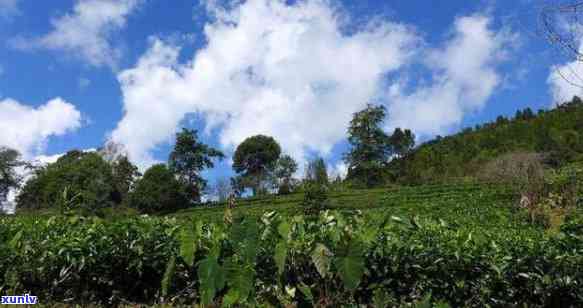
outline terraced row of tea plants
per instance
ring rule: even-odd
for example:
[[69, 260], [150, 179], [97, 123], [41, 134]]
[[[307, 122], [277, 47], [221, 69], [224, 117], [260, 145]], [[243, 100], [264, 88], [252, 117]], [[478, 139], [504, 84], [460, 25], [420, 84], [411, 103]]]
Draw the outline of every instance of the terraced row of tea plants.
[[[474, 223], [482, 225], [495, 224], [521, 224], [522, 220], [513, 208], [517, 201], [516, 196], [509, 188], [501, 185], [467, 183], [461, 184], [428, 185], [408, 187], [398, 187], [387, 189], [353, 190], [329, 193], [329, 199], [327, 208], [349, 212], [356, 210], [377, 212], [395, 215], [421, 215], [437, 218], [451, 218], [451, 223]], [[274, 210], [281, 214], [292, 215], [300, 214], [304, 212], [302, 205], [303, 194], [299, 193], [292, 195], [243, 200], [239, 201], [233, 212], [237, 215], [244, 216], [260, 216], [267, 211]], [[226, 203], [219, 203], [208, 207], [196, 208], [180, 211], [169, 216], [181, 218], [194, 218], [218, 222], [222, 222]]]
[[94, 218], [65, 217], [41, 218], [2, 218], [0, 232], [0, 291], [13, 294], [28, 293], [38, 295], [40, 302], [64, 302], [108, 304], [139, 303], [203, 304], [209, 306], [241, 306], [288, 307], [365, 305], [375, 307], [397, 306], [420, 301], [430, 293], [433, 304], [457, 306], [583, 306], [583, 295], [580, 291], [583, 280], [583, 231], [576, 221], [565, 224], [561, 233], [550, 235], [535, 228], [523, 228], [504, 223], [478, 226], [478, 218], [471, 224], [458, 224], [450, 217], [435, 219], [429, 217], [383, 214], [374, 211], [358, 212], [325, 211], [316, 216], [278, 214], [272, 210], [258, 217], [236, 218], [232, 225], [163, 217], [136, 217], [112, 222]]

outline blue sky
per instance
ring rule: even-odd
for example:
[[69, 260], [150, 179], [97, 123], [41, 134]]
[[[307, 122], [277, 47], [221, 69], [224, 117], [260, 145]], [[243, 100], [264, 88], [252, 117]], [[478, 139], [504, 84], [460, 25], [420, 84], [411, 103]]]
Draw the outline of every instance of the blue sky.
[[[175, 131], [183, 126], [201, 129], [202, 140], [231, 154], [235, 146], [247, 136], [262, 133], [275, 136], [285, 150], [301, 162], [314, 155], [324, 155], [332, 171], [342, 172], [341, 154], [346, 148], [344, 134], [351, 113], [360, 109], [369, 101], [386, 105], [389, 111], [386, 130], [399, 126], [412, 128], [422, 142], [437, 134], [453, 133], [464, 127], [495, 119], [498, 114], [513, 115], [517, 108], [549, 108], [555, 101], [580, 92], [553, 77], [553, 66], [568, 64], [536, 32], [536, 17], [541, 4], [534, 1], [384, 1], [380, 0], [338, 1], [279, 1], [257, 0], [244, 1], [150, 0], [66, 0], [48, 1], [0, 0], [0, 144], [17, 148], [29, 159], [60, 154], [69, 150], [97, 148], [109, 139], [125, 145], [131, 159], [142, 167], [166, 159]], [[231, 175], [227, 159], [206, 175], [210, 178]]]

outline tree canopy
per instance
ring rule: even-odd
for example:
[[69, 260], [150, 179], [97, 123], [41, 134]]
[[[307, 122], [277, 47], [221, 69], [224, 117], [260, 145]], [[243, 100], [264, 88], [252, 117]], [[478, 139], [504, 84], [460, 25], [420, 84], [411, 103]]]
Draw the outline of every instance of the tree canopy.
[[69, 203], [74, 200], [63, 200], [63, 198], [74, 198], [75, 206], [82, 210], [94, 212], [102, 208], [114, 205], [115, 201], [113, 197], [116, 190], [111, 167], [98, 153], [73, 150], [61, 157], [54, 163], [35, 170], [31, 179], [27, 181], [17, 198], [17, 209], [36, 209], [53, 207], [64, 202]]
[[149, 214], [180, 209], [188, 206], [187, 188], [175, 177], [174, 173], [163, 164], [159, 164], [151, 166], [136, 183], [135, 188], [129, 195], [129, 206], [138, 210], [143, 213]]
[[0, 204], [7, 199], [6, 197], [10, 189], [17, 188], [20, 184], [22, 179], [18, 174], [16, 169], [19, 167], [24, 166], [25, 163], [21, 160], [19, 151], [5, 147], [0, 147]]
[[199, 174], [205, 169], [214, 167], [213, 159], [224, 159], [224, 153], [207, 145], [199, 141], [197, 135], [197, 131], [184, 128], [182, 131], [176, 134], [176, 142], [173, 150], [169, 156], [169, 169], [178, 176], [179, 180], [184, 183], [188, 190], [189, 198], [192, 201], [199, 202], [202, 193], [205, 189], [207, 185], [207, 181]]
[[281, 154], [281, 147], [273, 137], [262, 135], [257, 135], [245, 139], [236, 149], [233, 159], [233, 167], [235, 171], [245, 178], [252, 179], [252, 188], [255, 195], [262, 192], [262, 183], [266, 178], [270, 171], [274, 169], [277, 161]]
[[386, 115], [386, 109], [383, 105], [375, 106], [369, 103], [364, 110], [354, 113], [348, 129], [348, 141], [351, 147], [349, 151], [344, 155], [344, 159], [348, 166], [348, 170], [347, 179], [364, 185], [370, 187], [383, 183], [385, 178], [385, 167], [392, 153], [388, 135], [383, 130], [381, 126]]

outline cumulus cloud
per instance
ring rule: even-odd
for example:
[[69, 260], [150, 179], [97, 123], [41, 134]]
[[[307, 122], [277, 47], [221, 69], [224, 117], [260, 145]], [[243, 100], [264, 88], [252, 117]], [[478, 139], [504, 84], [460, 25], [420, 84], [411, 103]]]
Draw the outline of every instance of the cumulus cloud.
[[[583, 97], [583, 63], [579, 59], [565, 63], [552, 66], [547, 80], [553, 100], [552, 105], [570, 100], [574, 96], [578, 96]], [[579, 48], [579, 53], [583, 53], [583, 42], [581, 42]], [[579, 40], [583, 37], [583, 32], [577, 32], [580, 33]]]
[[270, 134], [281, 142], [285, 150], [297, 158], [302, 158], [306, 151], [328, 152], [335, 143], [344, 138], [346, 127], [352, 113], [362, 108], [377, 92], [384, 75], [397, 70], [411, 60], [419, 40], [412, 30], [401, 24], [386, 21], [362, 26], [349, 34], [342, 32], [346, 16], [323, 1], [302, 1], [290, 6], [283, 1], [250, 0], [229, 10], [215, 12], [216, 19], [204, 26], [208, 45], [195, 53], [188, 63], [178, 63], [179, 48], [154, 38], [150, 48], [141, 58], [135, 67], [121, 72], [118, 76], [122, 88], [125, 115], [111, 135], [113, 141], [125, 144], [131, 158], [143, 164], [153, 161], [151, 153], [155, 146], [169, 140], [186, 114], [197, 112], [204, 115], [208, 131], [214, 128], [220, 129], [220, 141], [226, 149], [234, 146], [252, 134]]
[[67, 102], [60, 98], [55, 98], [36, 108], [30, 107], [12, 99], [6, 99], [0, 100], [0, 145], [9, 147], [18, 150], [26, 159], [30, 159], [41, 153], [48, 139], [52, 136], [60, 136], [75, 130], [81, 126], [81, 115], [74, 105]]
[[72, 12], [52, 20], [52, 31], [39, 38], [31, 39], [20, 38], [12, 42], [15, 47], [23, 49], [38, 48], [44, 48], [59, 51], [66, 51], [96, 67], [105, 66], [115, 67], [121, 55], [120, 49], [113, 46], [112, 39], [113, 35], [125, 27], [128, 16], [137, 8], [141, 0], [78, 0], [74, 7]]
[[[391, 112], [388, 127], [401, 126], [412, 128], [418, 135], [442, 133], [460, 123], [465, 113], [482, 108], [502, 80], [495, 67], [507, 57], [507, 51], [517, 38], [511, 31], [493, 29], [490, 18], [478, 14], [455, 19], [452, 32], [443, 45], [431, 49], [410, 26], [382, 19], [363, 25], [354, 25], [340, 8], [332, 7], [327, 1], [311, 0], [290, 4], [286, 1], [250, 0], [224, 8], [211, 1], [206, 5], [215, 18], [205, 26], [206, 46], [195, 52], [190, 61], [183, 63], [177, 61], [181, 47], [152, 38], [150, 47], [134, 67], [121, 72], [118, 76], [123, 95], [124, 116], [110, 136], [112, 140], [125, 145], [130, 157], [143, 167], [154, 162], [152, 153], [156, 146], [169, 141], [187, 114], [196, 113], [204, 117], [207, 133], [216, 128], [223, 148], [231, 149], [247, 137], [256, 134], [267, 134], [275, 137], [287, 152], [300, 161], [314, 152], [326, 156], [333, 146], [345, 138], [347, 126], [353, 113], [361, 109], [369, 102], [383, 102]], [[422, 65], [432, 77], [428, 82], [418, 82], [413, 89], [404, 79], [394, 77], [407, 75], [411, 63]], [[387, 81], [398, 79], [393, 85]]]
[[500, 84], [503, 78], [495, 67], [507, 58], [509, 52], [517, 43], [518, 37], [508, 30], [494, 31], [491, 26], [491, 20], [486, 16], [475, 15], [457, 18], [454, 23], [453, 33], [446, 43], [441, 48], [427, 49], [424, 63], [433, 76], [431, 82], [414, 87], [412, 91], [406, 91], [407, 85], [406, 81], [398, 82], [390, 86], [387, 95], [390, 116], [389, 127], [406, 127], [422, 135], [433, 135], [447, 132], [461, 123], [464, 114], [481, 109]]

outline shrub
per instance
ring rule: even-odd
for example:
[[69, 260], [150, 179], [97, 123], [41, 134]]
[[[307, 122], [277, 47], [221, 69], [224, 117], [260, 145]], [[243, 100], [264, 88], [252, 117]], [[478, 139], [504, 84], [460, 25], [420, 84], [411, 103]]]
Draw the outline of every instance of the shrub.
[[187, 207], [189, 203], [186, 194], [186, 188], [176, 178], [172, 172], [164, 164], [159, 164], [151, 167], [145, 172], [143, 177], [137, 181], [135, 189], [131, 193], [129, 197], [129, 206], [138, 210], [143, 213], [154, 213], [172, 211], [182, 208]]
[[[66, 203], [69, 210], [75, 209], [80, 211], [94, 213], [102, 208], [109, 207], [115, 204], [114, 199], [115, 186], [111, 167], [99, 154], [76, 151], [70, 151], [54, 163], [35, 171], [34, 177], [25, 184], [17, 199], [17, 209], [36, 209], [56, 207], [63, 203], [63, 193], [67, 199]], [[74, 196], [74, 201], [69, 199]]]
[[307, 213], [316, 213], [326, 208], [328, 203], [327, 187], [323, 185], [319, 184], [315, 182], [307, 181], [304, 185], [304, 199], [303, 197], [302, 205]]

